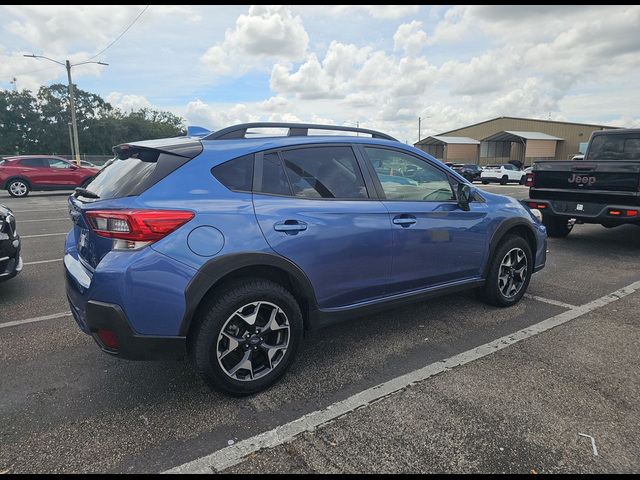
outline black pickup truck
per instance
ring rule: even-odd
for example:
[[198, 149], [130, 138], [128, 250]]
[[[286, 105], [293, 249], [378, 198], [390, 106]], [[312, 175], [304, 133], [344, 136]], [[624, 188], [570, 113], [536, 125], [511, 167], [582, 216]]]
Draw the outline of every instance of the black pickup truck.
[[593, 132], [583, 159], [568, 161], [541, 161], [535, 163], [532, 172], [527, 174], [527, 184], [530, 188], [529, 197], [521, 201], [528, 206], [540, 210], [543, 214], [543, 222], [547, 228], [549, 237], [565, 237], [571, 232], [575, 223], [599, 224], [610, 229], [625, 224], [635, 224], [640, 226], [640, 129], [613, 129]]

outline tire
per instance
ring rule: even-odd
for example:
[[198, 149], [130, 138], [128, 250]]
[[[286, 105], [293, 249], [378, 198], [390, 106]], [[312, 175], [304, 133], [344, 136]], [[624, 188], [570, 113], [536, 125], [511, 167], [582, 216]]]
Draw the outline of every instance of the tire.
[[563, 238], [569, 235], [573, 229], [574, 225], [569, 226], [569, 223], [567, 219], [561, 217], [557, 217], [553, 216], [543, 215], [543, 223], [547, 229], [548, 236], [552, 237]]
[[499, 307], [510, 307], [519, 302], [526, 292], [533, 272], [534, 260], [530, 245], [524, 238], [517, 235], [506, 235], [499, 243], [492, 257], [485, 284], [477, 292], [480, 299], [491, 305]]
[[7, 186], [7, 190], [12, 197], [19, 198], [27, 197], [31, 190], [29, 183], [27, 181], [19, 179], [15, 179], [10, 182]]
[[503, 185], [507, 185], [508, 183], [508, 176], [503, 176], [501, 180], [500, 179], [500, 184]]
[[488, 185], [490, 183], [487, 181], [482, 181], [483, 186], [484, 185]]
[[525, 176], [524, 176], [520, 179], [519, 184], [521, 185], [525, 185], [527, 181], [527, 177]]
[[[303, 322], [301, 310], [295, 299], [285, 288], [273, 282], [256, 278], [243, 278], [227, 284], [206, 301], [200, 310], [187, 339], [188, 355], [197, 374], [212, 389], [237, 397], [252, 395], [269, 388], [281, 378], [292, 364], [303, 334]], [[286, 346], [279, 349], [274, 346]]]

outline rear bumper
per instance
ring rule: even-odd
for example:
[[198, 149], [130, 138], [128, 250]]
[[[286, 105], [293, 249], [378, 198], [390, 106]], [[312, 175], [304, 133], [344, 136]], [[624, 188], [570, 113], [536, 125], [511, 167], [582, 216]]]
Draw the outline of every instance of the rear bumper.
[[[608, 204], [601, 204], [581, 202], [575, 202], [551, 200], [543, 200], [527, 198], [521, 201], [526, 205], [540, 210], [544, 213], [542, 214], [576, 220], [581, 223], [604, 224], [609, 225], [640, 224], [640, 208], [636, 206]], [[611, 210], [621, 212], [621, 215], [610, 215]], [[628, 216], [627, 211], [638, 212], [638, 215]]]
[[[124, 313], [118, 305], [90, 300], [87, 304], [84, 321], [84, 325], [103, 352], [113, 356], [129, 360], [181, 360], [185, 358], [186, 348], [186, 337], [158, 337], [139, 335], [132, 330]], [[118, 348], [108, 348], [98, 337], [99, 330], [113, 333]]]

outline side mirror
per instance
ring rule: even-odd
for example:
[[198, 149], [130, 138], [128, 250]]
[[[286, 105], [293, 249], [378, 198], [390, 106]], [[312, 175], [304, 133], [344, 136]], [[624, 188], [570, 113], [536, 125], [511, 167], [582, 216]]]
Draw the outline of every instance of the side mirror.
[[79, 168], [80, 167], [76, 164], [71, 164], [71, 169], [75, 169], [74, 170]]
[[461, 183], [458, 187], [457, 197], [460, 208], [465, 211], [469, 211], [470, 209], [469, 204], [475, 201], [476, 197], [476, 188], [468, 184]]

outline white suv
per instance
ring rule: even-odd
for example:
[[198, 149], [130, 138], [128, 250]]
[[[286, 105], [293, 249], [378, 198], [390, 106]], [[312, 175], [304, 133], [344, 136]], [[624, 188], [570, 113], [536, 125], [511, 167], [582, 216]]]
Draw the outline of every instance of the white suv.
[[487, 165], [483, 170], [481, 174], [481, 182], [486, 185], [492, 182], [498, 182], [503, 185], [505, 185], [509, 182], [516, 182], [522, 185], [526, 184], [526, 173], [520, 170], [515, 166], [511, 164], [505, 164], [501, 165]]

